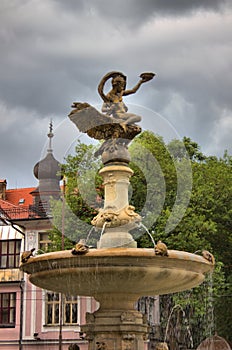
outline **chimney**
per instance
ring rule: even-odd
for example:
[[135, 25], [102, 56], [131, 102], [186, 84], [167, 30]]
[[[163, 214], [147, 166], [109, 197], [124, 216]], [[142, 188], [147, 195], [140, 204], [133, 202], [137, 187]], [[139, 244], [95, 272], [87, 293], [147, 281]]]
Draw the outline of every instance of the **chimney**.
[[2, 180], [0, 178], [0, 199], [1, 199], [5, 200], [6, 198], [6, 187], [7, 183], [6, 179]]

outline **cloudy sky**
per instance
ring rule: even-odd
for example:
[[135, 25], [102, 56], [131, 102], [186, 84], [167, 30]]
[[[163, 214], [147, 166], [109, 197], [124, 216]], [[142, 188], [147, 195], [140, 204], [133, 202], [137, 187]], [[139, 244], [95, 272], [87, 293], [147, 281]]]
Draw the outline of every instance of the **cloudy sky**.
[[94, 0], [0, 0], [0, 141], [1, 145], [0, 160], [0, 179], [7, 179], [9, 188], [35, 186], [37, 182], [33, 175], [33, 166], [41, 157], [46, 146], [48, 128], [51, 117], [54, 124], [54, 132], [53, 147], [56, 158], [60, 161], [70, 152], [77, 138], [83, 138], [67, 117], [73, 101], [87, 102], [100, 106], [101, 100], [97, 92], [97, 86], [103, 75], [112, 70], [121, 71], [128, 76], [128, 88], [133, 87], [137, 82], [142, 72], [156, 72], [155, 79], [143, 85], [135, 95], [126, 97], [126, 102], [132, 110], [137, 108], [143, 115], [144, 127], [167, 136], [182, 137], [187, 136], [198, 142], [204, 154], [222, 156], [226, 148], [232, 154], [231, 136], [232, 132], [232, 36], [232, 1], [220, 0], [196, 0], [192, 1], [180, 0], [120, 0], [116, 1]]

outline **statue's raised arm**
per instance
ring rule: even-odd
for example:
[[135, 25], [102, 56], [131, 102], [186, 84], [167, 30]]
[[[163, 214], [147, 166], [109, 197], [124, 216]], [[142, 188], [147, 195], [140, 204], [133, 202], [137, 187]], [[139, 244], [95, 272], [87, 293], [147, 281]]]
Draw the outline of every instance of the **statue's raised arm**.
[[154, 78], [155, 74], [156, 73], [142, 73], [140, 76], [141, 79], [139, 81], [134, 87], [134, 88], [127, 90], [124, 91], [123, 96], [129, 95], [134, 93], [139, 89], [142, 84], [149, 81], [150, 80]]
[[[133, 124], [141, 121], [141, 117], [131, 113], [128, 113], [128, 109], [123, 100], [123, 96], [129, 95], [135, 93], [140, 87], [144, 83], [152, 79], [156, 75], [153, 73], [141, 73], [139, 82], [131, 89], [126, 89], [127, 78], [122, 72], [113, 71], [108, 73], [103, 77], [98, 86], [98, 91], [104, 102], [102, 108], [102, 112], [106, 114], [107, 116], [111, 116], [115, 119], [119, 121], [125, 130], [127, 125]], [[110, 91], [106, 94], [104, 92], [104, 87], [106, 83], [111, 77], [111, 81], [112, 87]]]
[[[126, 90], [127, 77], [122, 73], [117, 71], [113, 71], [108, 73], [107, 73], [101, 80], [98, 86], [98, 91], [100, 95], [105, 103], [111, 103], [116, 102], [117, 104], [118, 100], [122, 100], [122, 96], [124, 96], [135, 93], [139, 88], [142, 84], [154, 78], [155, 74], [153, 73], [143, 73], [140, 75], [140, 79], [141, 78], [137, 84], [131, 89]], [[104, 89], [105, 83], [111, 78], [112, 80], [112, 88], [109, 93], [105, 96]]]
[[[123, 100], [123, 96], [129, 95], [135, 93], [140, 87], [144, 83], [152, 79], [156, 75], [153, 73], [141, 73], [139, 82], [131, 89], [126, 89], [127, 77], [122, 73], [117, 71], [113, 71], [106, 74], [101, 80], [98, 86], [98, 92], [103, 100], [103, 104], [101, 112], [89, 104], [87, 103], [74, 102], [72, 106], [75, 109], [70, 112], [69, 117], [77, 126], [80, 131], [87, 133], [91, 138], [107, 140], [101, 147], [101, 151], [106, 149], [111, 143], [113, 139], [117, 144], [123, 141], [124, 144], [130, 142], [137, 134], [141, 132], [141, 127], [135, 123], [141, 122], [141, 117], [132, 113], [128, 113], [128, 109]], [[111, 80], [112, 87], [109, 92], [105, 94], [104, 89], [105, 85], [110, 78]]]

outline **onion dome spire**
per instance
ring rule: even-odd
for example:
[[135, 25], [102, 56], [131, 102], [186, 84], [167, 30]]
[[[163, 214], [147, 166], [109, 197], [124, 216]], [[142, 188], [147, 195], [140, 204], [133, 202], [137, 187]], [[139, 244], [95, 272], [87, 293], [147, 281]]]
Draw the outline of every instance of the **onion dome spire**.
[[48, 144], [47, 154], [44, 159], [41, 160], [35, 165], [34, 170], [34, 174], [37, 179], [40, 180], [44, 179], [49, 180], [53, 180], [60, 181], [62, 178], [60, 174], [61, 168], [59, 162], [55, 159], [53, 155], [52, 144], [52, 139], [54, 135], [53, 132], [53, 126], [52, 121], [50, 121], [49, 128], [49, 132], [47, 135], [49, 139], [49, 146]]
[[47, 135], [49, 139], [49, 146], [47, 151], [50, 153], [52, 153], [52, 139], [54, 135], [52, 131], [53, 131], [53, 127], [52, 118], [49, 125], [49, 133]]
[[53, 124], [51, 120], [49, 126], [49, 131], [47, 135], [49, 139], [49, 143], [47, 151], [47, 155], [34, 166], [34, 175], [39, 181], [38, 187], [30, 193], [34, 196], [34, 200], [36, 207], [42, 204], [44, 208], [49, 208], [50, 206], [49, 204], [51, 197], [56, 198], [60, 198], [61, 193], [59, 181], [64, 177], [61, 174], [61, 167], [58, 161], [54, 157], [52, 147], [52, 139], [54, 135], [53, 132]]

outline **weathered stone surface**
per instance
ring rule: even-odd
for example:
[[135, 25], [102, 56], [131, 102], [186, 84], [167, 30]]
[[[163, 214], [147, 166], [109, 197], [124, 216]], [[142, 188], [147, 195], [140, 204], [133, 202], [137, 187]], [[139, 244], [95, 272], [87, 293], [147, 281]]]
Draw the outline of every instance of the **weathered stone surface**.
[[48, 253], [30, 258], [28, 262], [21, 265], [21, 269], [29, 274], [31, 282], [42, 288], [75, 295], [90, 295], [95, 296], [97, 300], [102, 296], [104, 304], [105, 295], [110, 295], [110, 300], [106, 301], [108, 306], [111, 299], [112, 305], [117, 299], [114, 293], [118, 293], [121, 300], [119, 305], [122, 305], [124, 296], [135, 300], [144, 295], [159, 295], [189, 289], [201, 283], [204, 279], [204, 274], [214, 269], [212, 264], [201, 256], [180, 251], [168, 250], [168, 256], [156, 256], [153, 249], [137, 248], [108, 248], [106, 249], [90, 249], [88, 253], [84, 255], [72, 255], [71, 251], [65, 251]]
[[159, 256], [155, 255], [154, 249], [126, 248], [110, 248], [106, 249], [91, 249], [84, 255], [72, 255], [71, 251], [64, 251], [45, 254], [31, 258], [28, 262], [22, 265], [21, 269], [30, 274], [30, 281], [41, 288], [74, 295], [92, 295], [100, 304], [100, 309], [92, 314], [87, 314], [87, 324], [81, 330], [86, 334], [86, 338], [89, 342], [89, 350], [103, 349], [112, 350], [123, 350], [128, 349], [139, 350], [144, 349], [144, 344], [147, 331], [147, 326], [142, 315], [134, 309], [135, 303], [140, 296], [147, 295], [157, 295], [189, 289], [201, 283], [204, 279], [204, 274], [213, 269], [213, 264], [200, 256], [179, 251], [168, 250], [168, 256]]
[[[104, 208], [99, 210], [98, 215], [91, 221], [92, 225], [100, 228], [105, 227], [105, 232], [102, 237], [104, 241], [104, 235], [108, 234], [108, 241], [107, 245], [100, 244], [99, 247], [115, 247], [115, 238], [116, 236], [120, 237], [121, 244], [117, 247], [133, 247], [131, 244], [128, 246], [128, 231], [136, 227], [141, 221], [141, 216], [134, 212], [135, 208], [128, 203], [128, 192], [129, 180], [133, 172], [129, 167], [120, 165], [113, 165], [104, 167], [100, 170], [99, 174], [103, 177], [103, 181], [105, 196]], [[113, 230], [109, 231], [109, 229], [118, 228], [115, 233]], [[112, 238], [112, 245], [110, 242], [110, 233]], [[133, 241], [133, 239], [130, 235], [129, 241]], [[125, 242], [122, 238], [125, 233]], [[118, 231], [120, 227], [121, 232]]]

